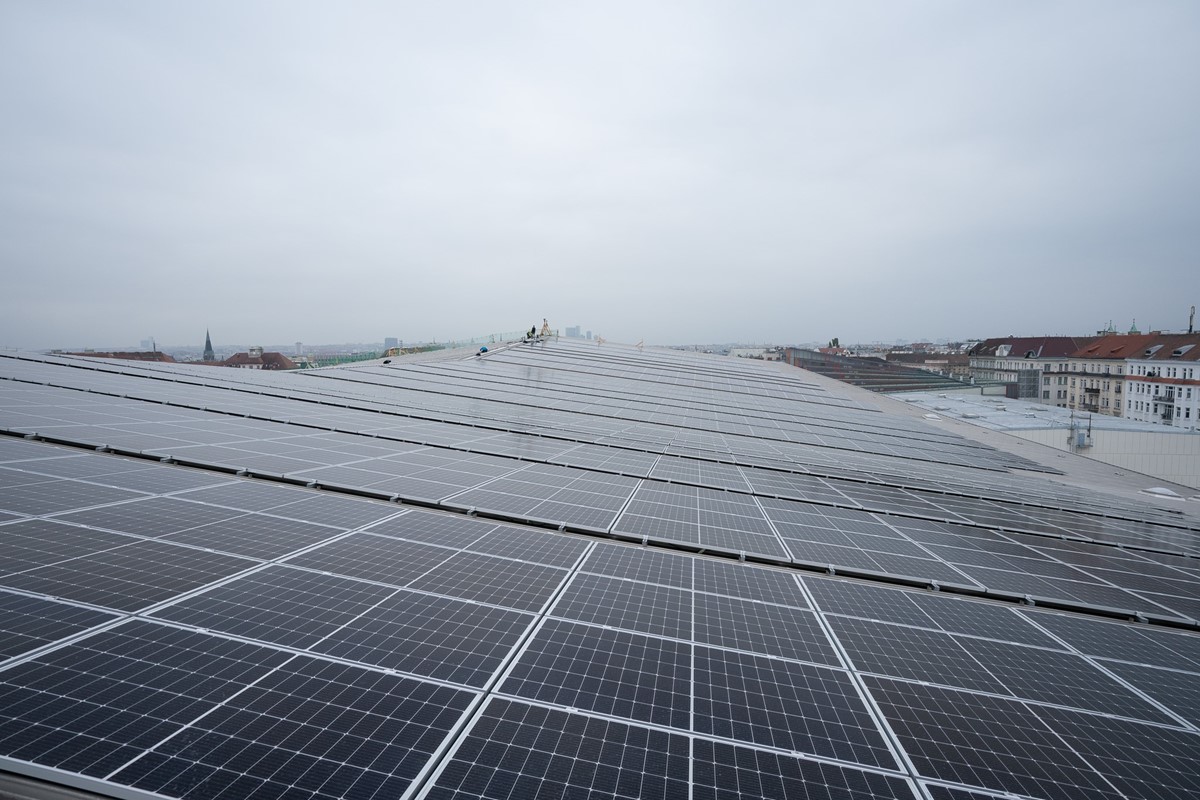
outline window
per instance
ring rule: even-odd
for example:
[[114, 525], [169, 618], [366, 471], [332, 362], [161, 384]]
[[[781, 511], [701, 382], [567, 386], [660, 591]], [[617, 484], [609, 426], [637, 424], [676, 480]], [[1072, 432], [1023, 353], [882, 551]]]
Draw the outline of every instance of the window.
[[1050, 394], [1049, 390], [1044, 390], [1042, 393], [1042, 399], [1049, 399], [1050, 395]]

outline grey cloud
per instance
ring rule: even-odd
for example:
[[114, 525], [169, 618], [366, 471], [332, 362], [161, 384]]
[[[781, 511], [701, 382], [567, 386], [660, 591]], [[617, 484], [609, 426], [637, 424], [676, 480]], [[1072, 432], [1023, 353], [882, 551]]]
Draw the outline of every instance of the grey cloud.
[[0, 167], [0, 347], [117, 346], [152, 335], [164, 343], [198, 343], [206, 326], [228, 341], [357, 341], [459, 337], [522, 327], [546, 316], [556, 325], [581, 324], [615, 339], [666, 343], [754, 338], [774, 342], [1090, 331], [1110, 319], [1136, 318], [1164, 327], [1184, 325], [1198, 249], [1196, 76], [1200, 75], [1199, 10], [1187, 3], [827, 4], [293, 4], [9, 3], [0, 10]]

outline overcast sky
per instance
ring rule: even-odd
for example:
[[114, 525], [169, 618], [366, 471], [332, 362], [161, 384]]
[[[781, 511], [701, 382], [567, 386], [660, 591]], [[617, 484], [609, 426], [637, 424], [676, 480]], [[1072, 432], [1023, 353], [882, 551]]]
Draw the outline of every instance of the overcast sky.
[[0, 348], [111, 347], [154, 337], [161, 346], [213, 343], [348, 342], [461, 338], [542, 324], [579, 325], [617, 341], [657, 343], [856, 341], [1093, 332], [1103, 326], [1186, 329], [1188, 305], [1200, 303], [1200, 2], [1176, 2], [608, 2], [80, 2], [0, 0]]

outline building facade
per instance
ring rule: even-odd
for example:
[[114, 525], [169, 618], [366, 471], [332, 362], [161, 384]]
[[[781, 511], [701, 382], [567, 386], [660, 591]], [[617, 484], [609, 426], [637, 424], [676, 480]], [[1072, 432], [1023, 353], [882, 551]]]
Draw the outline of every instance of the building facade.
[[1165, 334], [1159, 336], [1138, 355], [1127, 361], [1124, 413], [1128, 418], [1193, 431], [1197, 431], [1197, 421], [1200, 416], [1200, 334]]
[[[1018, 385], [1017, 397], [1030, 400], [1041, 399], [1048, 387], [1044, 386], [1044, 373], [1058, 365], [1067, 363], [1068, 357], [1097, 338], [1057, 336], [1052, 337], [1010, 337], [989, 339], [974, 346], [968, 354], [971, 377], [978, 382], [994, 382]], [[1066, 402], [1066, 393], [1061, 394], [1063, 387], [1056, 384], [1050, 396], [1042, 402], [1051, 401], [1056, 405]]]
[[261, 346], [252, 346], [248, 352], [235, 354], [221, 363], [225, 366], [244, 369], [267, 370], [289, 370], [298, 368], [297, 364], [279, 352], [265, 352]]
[[1140, 353], [1160, 335], [1156, 332], [1149, 334], [1110, 334], [1093, 340], [1066, 358], [1048, 363], [1043, 371], [1038, 400], [1043, 403], [1074, 410], [1120, 417], [1124, 415], [1124, 380], [1128, 370], [1127, 359]]

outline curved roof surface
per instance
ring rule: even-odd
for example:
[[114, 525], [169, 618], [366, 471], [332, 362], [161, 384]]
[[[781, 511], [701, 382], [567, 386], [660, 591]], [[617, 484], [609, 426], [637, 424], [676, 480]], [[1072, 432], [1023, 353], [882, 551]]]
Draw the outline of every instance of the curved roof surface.
[[1194, 517], [1058, 480], [1053, 469], [877, 406], [865, 393], [782, 366], [592, 343], [545, 341], [442, 362], [374, 364], [310, 372], [274, 373], [0, 353], [0, 506], [0, 770], [114, 797], [740, 798], [813, 796], [955, 800], [1192, 797], [1200, 767], [1200, 549]]

